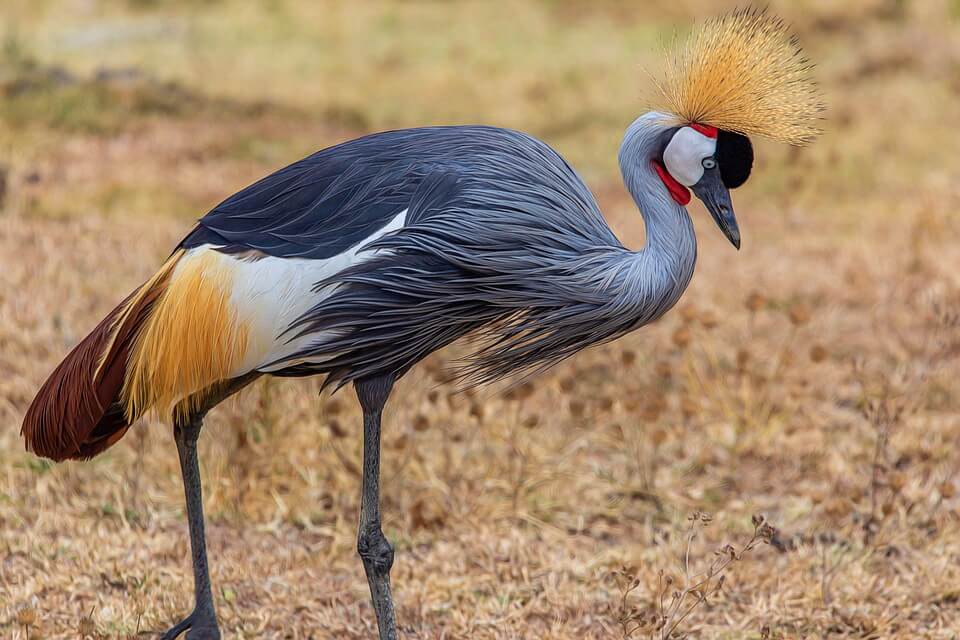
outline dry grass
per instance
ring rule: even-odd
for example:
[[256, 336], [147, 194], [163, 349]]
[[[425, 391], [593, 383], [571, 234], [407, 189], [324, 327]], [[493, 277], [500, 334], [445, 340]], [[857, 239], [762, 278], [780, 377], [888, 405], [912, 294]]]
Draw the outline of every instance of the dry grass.
[[[664, 320], [614, 344], [591, 350], [526, 385], [457, 395], [442, 383], [445, 352], [405, 378], [389, 409], [384, 440], [384, 529], [399, 551], [392, 576], [406, 638], [660, 638], [676, 590], [688, 613], [675, 630], [700, 638], [957, 638], [960, 627], [960, 417], [959, 241], [960, 136], [953, 110], [960, 95], [960, 32], [955, 1], [773, 2], [799, 29], [831, 105], [826, 137], [800, 153], [761, 143], [755, 177], [734, 197], [746, 242], [735, 254], [701, 211], [694, 211], [702, 243], [699, 268], [685, 299]], [[589, 178], [612, 224], [633, 247], [643, 242], [640, 220], [619, 184], [613, 161], [621, 129], [638, 110], [640, 64], [651, 62], [657, 38], [724, 3], [690, 0], [626, 9], [618, 2], [413, 3], [179, 3], [115, 2], [7, 3], [0, 81], [0, 193], [0, 636], [12, 638], [129, 637], [165, 628], [192, 604], [181, 489], [169, 426], [146, 421], [93, 463], [52, 466], [21, 451], [18, 423], [36, 388], [58, 359], [134, 286], [155, 270], [195, 216], [248, 181], [310, 150], [368, 129], [453, 121], [486, 121], [533, 131], [556, 145]], [[355, 549], [361, 417], [350, 392], [317, 399], [317, 381], [266, 380], [212, 414], [201, 443], [211, 558], [219, 611], [227, 637], [367, 638], [375, 626]], [[742, 555], [759, 512], [777, 531]], [[99, 66], [136, 73], [95, 75]]]

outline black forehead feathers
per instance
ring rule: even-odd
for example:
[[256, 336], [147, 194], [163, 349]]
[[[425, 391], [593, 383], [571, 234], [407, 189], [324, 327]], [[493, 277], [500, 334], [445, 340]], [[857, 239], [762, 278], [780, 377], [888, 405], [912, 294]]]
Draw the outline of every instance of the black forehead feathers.
[[718, 167], [724, 184], [728, 189], [734, 189], [745, 183], [751, 172], [754, 156], [751, 142], [746, 136], [729, 131], [719, 130], [718, 135], [716, 155]]

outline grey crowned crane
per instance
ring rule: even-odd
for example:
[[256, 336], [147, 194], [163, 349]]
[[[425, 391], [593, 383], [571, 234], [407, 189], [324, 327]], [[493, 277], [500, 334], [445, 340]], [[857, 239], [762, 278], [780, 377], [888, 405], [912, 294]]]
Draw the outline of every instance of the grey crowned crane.
[[467, 384], [484, 383], [550, 366], [586, 347], [614, 339], [661, 317], [677, 302], [693, 276], [697, 247], [693, 224], [685, 206], [695, 193], [734, 247], [741, 241], [728, 190], [746, 182], [754, 159], [749, 134], [800, 145], [814, 139], [822, 106], [806, 62], [784, 23], [763, 11], [745, 10], [706, 22], [669, 61], [669, 72], [657, 84], [660, 106], [629, 124], [618, 155], [623, 178], [645, 221], [647, 244], [637, 252], [625, 249], [607, 226], [592, 195], [577, 173], [546, 143], [516, 131], [484, 126], [433, 127], [376, 133], [323, 150], [266, 177], [222, 202], [200, 220], [151, 279], [131, 293], [54, 370], [25, 414], [22, 431], [28, 450], [55, 460], [91, 458], [115, 443], [148, 410], [170, 412], [184, 482], [195, 585], [195, 609], [162, 637], [220, 638], [206, 555], [197, 441], [206, 411], [259, 376], [325, 376], [325, 386], [353, 385], [362, 408], [364, 437], [358, 544], [382, 640], [398, 637], [389, 574], [395, 554], [381, 530], [379, 479], [381, 415], [395, 382], [428, 354], [467, 335], [474, 345], [458, 373]]

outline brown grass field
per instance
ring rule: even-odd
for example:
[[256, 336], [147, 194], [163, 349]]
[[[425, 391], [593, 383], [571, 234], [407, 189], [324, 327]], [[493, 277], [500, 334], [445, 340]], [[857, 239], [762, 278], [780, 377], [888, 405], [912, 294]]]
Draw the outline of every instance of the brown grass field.
[[[734, 195], [745, 245], [735, 253], [698, 204], [693, 211], [701, 242], [697, 275], [681, 303], [661, 321], [613, 344], [588, 351], [525, 384], [458, 393], [444, 382], [444, 364], [458, 349], [436, 355], [406, 377], [388, 408], [384, 438], [384, 530], [398, 550], [393, 579], [404, 638], [750, 638], [959, 638], [960, 632], [960, 155], [960, 6], [957, 0], [773, 0], [771, 8], [794, 23], [830, 105], [823, 138], [801, 151], [759, 141], [753, 179]], [[618, 179], [616, 153], [624, 127], [637, 115], [664, 37], [736, 4], [719, 0], [447, 2], [360, 2], [93, 0], [4, 0], [0, 17], [0, 638], [149, 638], [190, 610], [192, 593], [181, 483], [169, 425], [158, 417], [138, 425], [116, 446], [90, 463], [52, 464], [24, 453], [18, 430], [23, 413], [46, 374], [127, 292], [150, 275], [195, 219], [228, 194], [311, 151], [374, 129], [477, 121], [526, 130], [553, 144], [585, 176], [618, 234], [633, 248], [643, 245], [642, 221]], [[226, 638], [370, 638], [376, 628], [354, 539], [359, 497], [360, 417], [352, 392], [318, 396], [318, 380], [265, 380], [211, 414], [201, 444], [209, 543], [218, 611]], [[754, 513], [767, 519], [750, 548]]]

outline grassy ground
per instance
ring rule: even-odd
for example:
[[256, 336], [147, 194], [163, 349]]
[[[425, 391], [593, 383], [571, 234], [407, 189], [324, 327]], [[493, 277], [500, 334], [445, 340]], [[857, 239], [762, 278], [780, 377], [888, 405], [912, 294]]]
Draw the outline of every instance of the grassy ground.
[[[388, 410], [384, 447], [385, 531], [398, 550], [393, 580], [405, 638], [662, 638], [670, 627], [696, 638], [957, 638], [960, 631], [960, 417], [959, 223], [960, 7], [955, 1], [868, 0], [783, 2], [771, 3], [797, 26], [831, 105], [825, 137], [801, 152], [760, 142], [754, 178], [735, 196], [745, 249], [735, 254], [697, 205], [702, 257], [692, 285], [677, 309], [653, 327], [586, 353], [523, 386], [460, 395], [441, 383], [445, 352], [407, 376]], [[693, 19], [728, 8], [720, 1], [446, 3], [65, 1], [11, 0], [0, 11], [0, 633], [5, 638], [135, 637], [164, 629], [192, 605], [181, 489], [169, 426], [147, 421], [95, 462], [54, 466], [24, 453], [17, 433], [22, 413], [48, 371], [123, 295], [150, 274], [194, 219], [227, 194], [312, 150], [369, 130], [438, 123], [486, 122], [533, 131], [559, 149], [588, 179], [615, 230], [633, 247], [642, 245], [642, 223], [618, 180], [614, 156], [624, 126], [643, 109], [644, 67], [655, 68], [657, 42]], [[266, 380], [212, 414], [201, 443], [212, 570], [225, 637], [368, 638], [374, 631], [367, 589], [354, 548], [359, 488], [360, 414], [350, 392], [317, 398], [318, 381]], [[685, 615], [711, 566], [725, 584]], [[748, 549], [755, 513], [777, 528]], [[667, 630], [644, 626], [662, 610], [670, 616]]]

